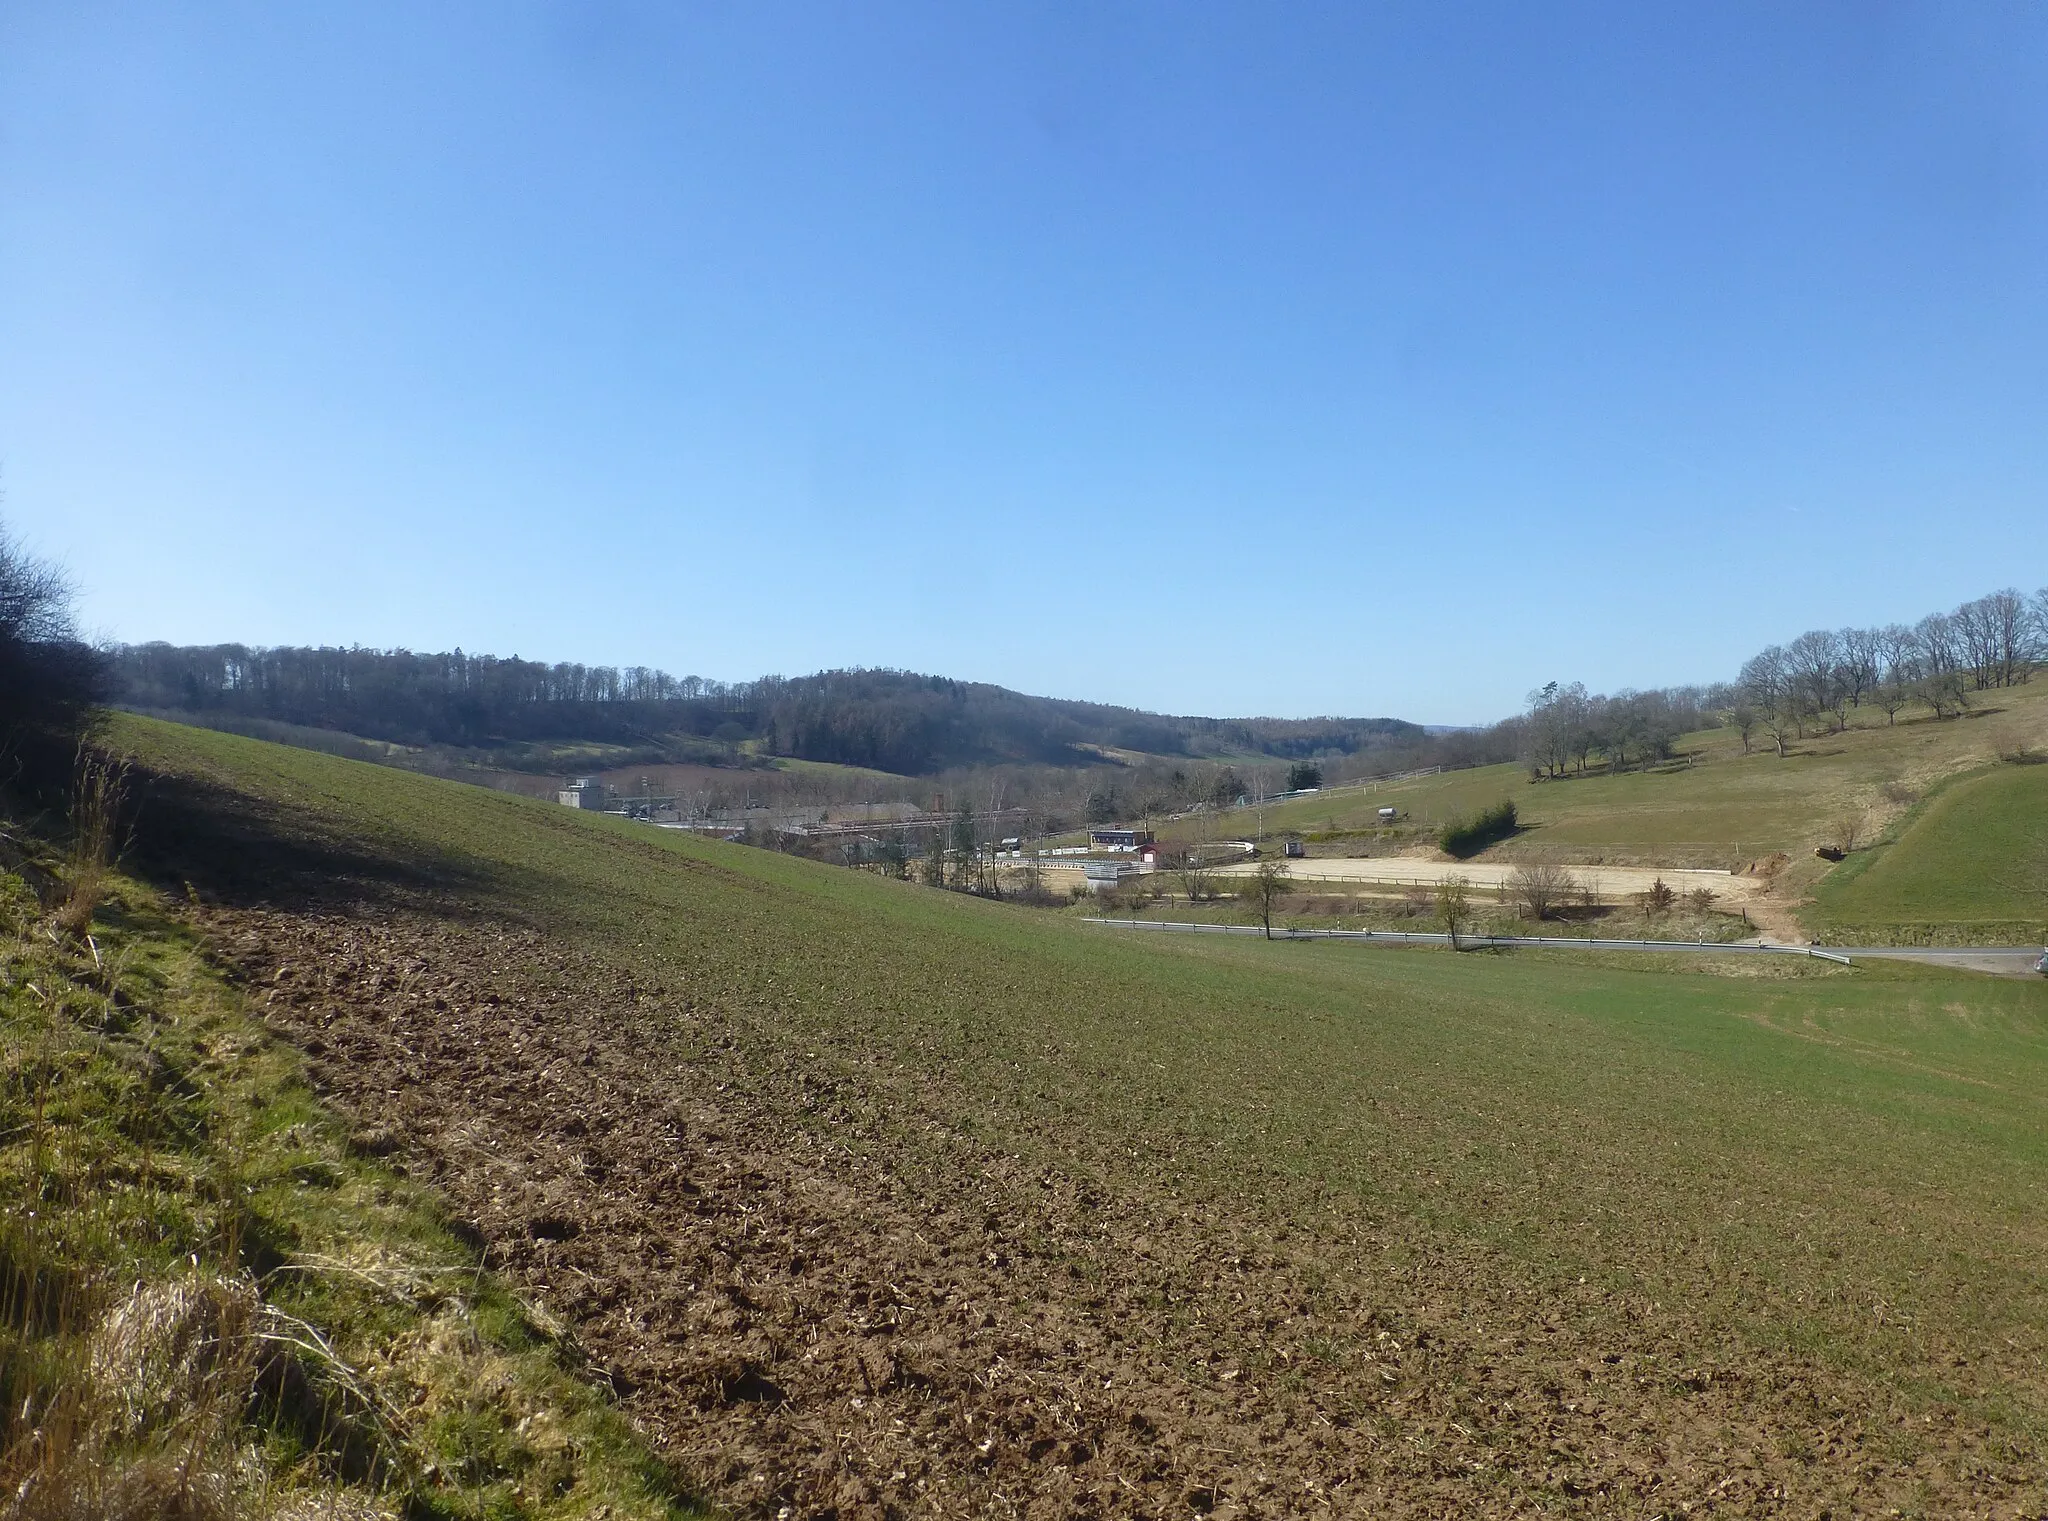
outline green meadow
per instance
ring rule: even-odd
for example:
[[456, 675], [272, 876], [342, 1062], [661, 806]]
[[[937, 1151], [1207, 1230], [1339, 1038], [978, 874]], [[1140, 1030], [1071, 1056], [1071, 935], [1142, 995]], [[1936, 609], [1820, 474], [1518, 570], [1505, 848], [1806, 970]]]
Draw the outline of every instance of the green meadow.
[[[1120, 936], [1072, 920], [231, 736], [123, 718], [115, 741], [163, 775], [210, 781], [273, 830], [295, 831], [347, 871], [386, 863], [676, 987], [732, 1022], [741, 1042], [849, 1085], [866, 1120], [843, 1140], [940, 1189], [958, 1187], [962, 1145], [1084, 1179], [1134, 1210], [1209, 1211], [1271, 1234], [1324, 1286], [1406, 1271], [1395, 1300], [1444, 1338], [1542, 1306], [1568, 1349], [1669, 1371], [1690, 1356], [1746, 1370], [1740, 1417], [1789, 1434], [1773, 1463], [1811, 1494], [1861, 1495], [1847, 1477], [1799, 1457], [1801, 1423], [1844, 1421], [1934, 1510], [1994, 1473], [2042, 1472], [2048, 1385], [2048, 985], [1896, 967], [1758, 978], [1705, 964]], [[1471, 774], [1402, 793], [1450, 809], [1513, 785], [1552, 834], [1594, 842], [1591, 797], [1618, 798], [1614, 839], [1700, 834], [1749, 779], [1786, 780], [1744, 815], [1759, 843], [1789, 843], [1819, 792], [1792, 784], [1840, 755], [1722, 757], [1693, 771], [1541, 785]], [[1946, 841], [1991, 838], [2003, 808], [2040, 806], [2042, 768], [2026, 767], [1944, 793], [1843, 896], [1858, 912], [1891, 913], [1932, 898], [1967, 907], [1961, 883], [2004, 856]], [[1884, 775], [1928, 735], [1902, 734], [1829, 774]], [[1634, 1416], [1673, 1442], [1671, 1405], [1645, 1377]], [[1861, 735], [1813, 742], [1855, 756]]]
[[2040, 941], [2048, 925], [2048, 765], [2007, 765], [1985, 774], [1960, 777], [1933, 794], [1902, 823], [1894, 838], [1857, 853], [1819, 884], [1812, 920], [1834, 937], [1912, 943], [1934, 936], [1968, 938], [1991, 944]]
[[[1598, 765], [1586, 774], [1533, 782], [1520, 766], [1500, 765], [1276, 804], [1262, 811], [1267, 833], [1372, 831], [1381, 805], [1402, 809], [1404, 824], [1428, 831], [1508, 797], [1517, 805], [1524, 833], [1487, 853], [1490, 859], [1551, 851], [1571, 859], [1719, 867], [1780, 851], [1799, 857], [1832, 838], [1844, 814], [1864, 816], [1868, 838], [1898, 818], [1911, 801], [1952, 774], [1985, 766], [2023, 743], [2048, 748], [2048, 686], [2031, 684], [1980, 695], [1979, 709], [1961, 719], [1938, 721], [1914, 710], [1892, 725], [1874, 710], [1854, 711], [1843, 733], [1810, 732], [1780, 758], [1760, 730], [1746, 755], [1735, 732], [1719, 728], [1681, 737], [1675, 760], [1611, 775]], [[1211, 818], [1175, 821], [1162, 831], [1168, 838], [1194, 840], [1205, 828], [1219, 837], [1252, 827], [1254, 814], [1246, 810]]]

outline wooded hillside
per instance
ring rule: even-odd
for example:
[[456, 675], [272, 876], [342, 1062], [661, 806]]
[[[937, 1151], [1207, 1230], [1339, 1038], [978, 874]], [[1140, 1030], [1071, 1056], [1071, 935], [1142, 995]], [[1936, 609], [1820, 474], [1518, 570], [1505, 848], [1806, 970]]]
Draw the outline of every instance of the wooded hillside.
[[993, 685], [893, 670], [856, 669], [730, 684], [639, 667], [621, 669], [467, 654], [328, 648], [177, 647], [156, 643], [122, 647], [114, 655], [116, 699], [123, 706], [206, 722], [210, 716], [268, 720], [404, 744], [482, 748], [541, 740], [653, 746], [676, 751], [678, 759], [704, 760], [748, 746], [761, 753], [923, 776], [952, 767], [999, 763], [1084, 764], [1096, 760], [1095, 747], [1177, 756], [1270, 755], [1279, 758], [1340, 755], [1421, 741], [1421, 727], [1394, 719], [1221, 719], [1170, 716], [1099, 704], [1035, 697]]

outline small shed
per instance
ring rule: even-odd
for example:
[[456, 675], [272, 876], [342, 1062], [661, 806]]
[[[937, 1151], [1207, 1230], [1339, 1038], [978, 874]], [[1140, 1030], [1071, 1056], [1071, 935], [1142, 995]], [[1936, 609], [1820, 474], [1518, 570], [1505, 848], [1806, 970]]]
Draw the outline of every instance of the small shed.
[[1139, 871], [1137, 864], [1117, 861], [1089, 861], [1084, 864], [1084, 877], [1090, 891], [1097, 893], [1114, 890], [1127, 875], [1136, 875]]

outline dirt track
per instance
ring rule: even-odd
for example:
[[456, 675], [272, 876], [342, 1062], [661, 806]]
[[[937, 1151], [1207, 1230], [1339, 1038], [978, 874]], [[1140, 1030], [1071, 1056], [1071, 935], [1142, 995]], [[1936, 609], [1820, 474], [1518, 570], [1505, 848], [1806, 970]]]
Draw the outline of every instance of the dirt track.
[[[375, 1145], [438, 1186], [484, 1239], [490, 1262], [565, 1322], [655, 1440], [724, 1503], [759, 1516], [1443, 1516], [1561, 1510], [1584, 1515], [1876, 1513], [1938, 1473], [1856, 1433], [1887, 1418], [1863, 1388], [1783, 1358], [1762, 1365], [1687, 1321], [1597, 1288], [1536, 1295], [1497, 1265], [1364, 1222], [1291, 1230], [1246, 1201], [1178, 1197], [1153, 1159], [1105, 1180], [1025, 1164], [951, 1135], [908, 1162], [860, 1084], [821, 1079], [800, 1053], [759, 1048], [712, 1006], [531, 932], [394, 912], [367, 919], [216, 909], [203, 916], [277, 1029], [308, 1052], [315, 1081]], [[1982, 1515], [2008, 1515], [2030, 1480], [1981, 1468]], [[1784, 1457], [1775, 1434], [1791, 1422], [1818, 1432], [1807, 1457]]]
[[[1315, 857], [1287, 861], [1290, 877], [1297, 882], [1340, 881], [1383, 883], [1392, 886], [1439, 882], [1446, 877], [1459, 877], [1475, 888], [1499, 889], [1518, 868], [1517, 864], [1441, 862], [1407, 857], [1348, 858]], [[1571, 877], [1610, 902], [1646, 892], [1658, 878], [1681, 894], [1704, 886], [1726, 903], [1745, 904], [1753, 900], [1766, 880], [1716, 871], [1608, 866], [1569, 866]], [[1214, 871], [1218, 877], [1246, 876], [1257, 868], [1250, 864], [1234, 864]]]

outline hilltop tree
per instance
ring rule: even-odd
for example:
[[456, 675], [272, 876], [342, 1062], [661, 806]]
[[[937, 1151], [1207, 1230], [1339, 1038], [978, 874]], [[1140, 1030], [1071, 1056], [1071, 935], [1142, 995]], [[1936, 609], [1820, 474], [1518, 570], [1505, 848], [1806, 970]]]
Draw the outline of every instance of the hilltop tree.
[[1816, 715], [1835, 707], [1841, 685], [1842, 641], [1834, 631], [1814, 630], [1798, 636], [1785, 650], [1791, 692], [1795, 700], [1795, 724], [1809, 714]]
[[1752, 735], [1758, 723], [1759, 715], [1754, 705], [1747, 701], [1739, 701], [1727, 709], [1723, 715], [1724, 724], [1736, 731], [1739, 737], [1743, 755], [1751, 753]]
[[1860, 707], [1865, 697], [1873, 694], [1881, 677], [1884, 642], [1884, 631], [1877, 629], [1846, 629], [1839, 635], [1842, 658], [1841, 675], [1851, 706]]
[[1773, 645], [1745, 662], [1738, 680], [1740, 688], [1758, 712], [1780, 758], [1787, 754], [1788, 739], [1797, 727], [1798, 703], [1792, 674], [1784, 649]]

